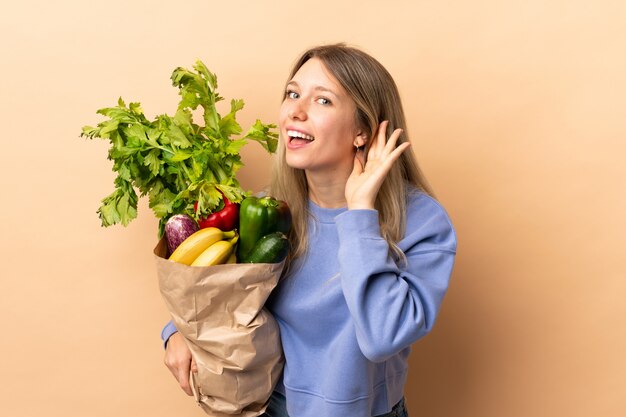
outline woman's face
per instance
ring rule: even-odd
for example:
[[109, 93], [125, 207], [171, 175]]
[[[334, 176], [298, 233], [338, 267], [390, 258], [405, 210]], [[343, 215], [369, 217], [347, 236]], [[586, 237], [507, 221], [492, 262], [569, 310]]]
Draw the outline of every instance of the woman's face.
[[280, 110], [279, 122], [281, 137], [285, 142], [287, 164], [291, 167], [304, 170], [308, 172], [345, 173], [350, 174], [354, 160], [354, 146], [361, 143], [355, 121], [356, 108], [355, 103], [319, 59], [314, 58], [307, 61], [287, 84], [285, 97]]

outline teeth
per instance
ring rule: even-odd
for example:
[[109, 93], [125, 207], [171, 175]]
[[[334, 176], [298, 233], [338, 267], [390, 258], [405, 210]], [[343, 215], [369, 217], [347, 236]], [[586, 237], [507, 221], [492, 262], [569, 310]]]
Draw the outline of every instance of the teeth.
[[303, 133], [298, 131], [290, 130], [287, 131], [288, 136], [293, 137], [295, 137], [311, 141], [314, 140], [314, 137]]

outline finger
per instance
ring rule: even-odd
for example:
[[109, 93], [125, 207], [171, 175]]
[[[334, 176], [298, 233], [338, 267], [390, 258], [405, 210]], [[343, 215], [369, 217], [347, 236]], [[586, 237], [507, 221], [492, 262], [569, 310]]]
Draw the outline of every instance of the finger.
[[379, 157], [380, 153], [384, 147], [384, 143], [386, 142], [386, 127], [388, 123], [387, 121], [384, 121], [379, 124], [378, 130], [372, 140], [368, 149], [367, 156], [367, 160], [373, 159]]
[[189, 366], [180, 366], [178, 369], [178, 373], [177, 378], [179, 382], [179, 384], [183, 390], [187, 395], [192, 396], [193, 394], [189, 381]]
[[198, 368], [196, 362], [194, 358], [192, 358], [191, 365], [191, 372], [196, 373], [198, 372]]
[[385, 146], [384, 153], [388, 154], [392, 152], [396, 147], [396, 144], [400, 136], [403, 132], [403, 129], [397, 128], [399, 129], [394, 130], [394, 131], [388, 140]]
[[385, 160], [385, 164], [388, 169], [389, 169], [394, 162], [400, 157], [403, 152], [411, 146], [411, 142], [405, 142], [401, 144], [390, 153]]
[[357, 153], [354, 158], [352, 175], [353, 174], [360, 175], [363, 171], [363, 165], [359, 157], [358, 152]]
[[390, 121], [384, 120], [379, 126], [379, 131], [377, 137], [376, 146], [377, 154], [380, 155], [384, 149], [386, 142], [387, 142], [386, 133], [389, 122]]

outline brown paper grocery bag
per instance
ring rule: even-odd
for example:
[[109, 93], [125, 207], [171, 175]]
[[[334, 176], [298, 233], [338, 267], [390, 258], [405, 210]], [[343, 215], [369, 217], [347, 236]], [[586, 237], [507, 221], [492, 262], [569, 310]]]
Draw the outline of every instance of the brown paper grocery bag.
[[238, 416], [247, 417], [258, 416], [264, 412], [269, 398], [282, 371], [283, 360], [278, 327], [273, 317], [263, 306], [273, 288], [277, 285], [284, 263], [274, 264], [228, 264], [205, 267], [192, 267], [165, 259], [167, 249], [166, 242], [163, 238], [154, 249], [160, 290], [178, 331], [185, 337], [199, 370], [191, 379], [196, 400], [208, 415], [216, 417]]

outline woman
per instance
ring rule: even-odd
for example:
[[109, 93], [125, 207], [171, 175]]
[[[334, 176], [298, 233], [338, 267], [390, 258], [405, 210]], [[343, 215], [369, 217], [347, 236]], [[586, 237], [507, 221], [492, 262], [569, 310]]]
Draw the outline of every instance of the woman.
[[[265, 415], [269, 417], [286, 416], [408, 416], [403, 399], [410, 345], [431, 330], [447, 287], [456, 251], [456, 235], [445, 210], [434, 200], [411, 151], [399, 95], [393, 79], [380, 63], [360, 50], [340, 44], [314, 48], [304, 53], [291, 71], [280, 111], [279, 124], [281, 139], [271, 190], [272, 196], [287, 201], [292, 211], [294, 224], [291, 236], [292, 252], [285, 277], [273, 293], [267, 305], [279, 324], [285, 359], [283, 378], [276, 388]], [[191, 357], [182, 337], [174, 334], [166, 346], [166, 363], [186, 392], [191, 395], [188, 379]], [[163, 334], [165, 341], [175, 329], [169, 328]]]

